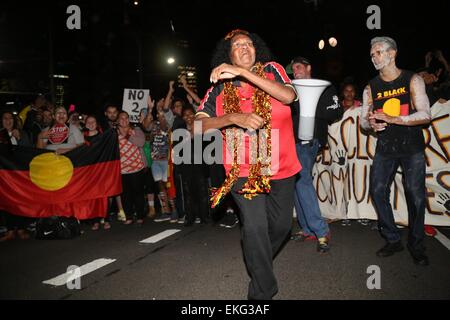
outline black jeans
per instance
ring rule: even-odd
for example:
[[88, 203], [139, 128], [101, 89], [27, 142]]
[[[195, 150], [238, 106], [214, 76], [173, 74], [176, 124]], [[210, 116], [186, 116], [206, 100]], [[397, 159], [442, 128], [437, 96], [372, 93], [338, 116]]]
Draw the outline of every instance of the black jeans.
[[178, 165], [174, 165], [173, 168], [173, 175], [176, 192], [175, 204], [178, 215], [178, 218], [183, 218], [185, 215], [184, 197], [183, 188], [182, 176], [181, 171], [182, 171]]
[[408, 246], [409, 249], [417, 252], [423, 252], [425, 206], [425, 198], [426, 194], [425, 185], [425, 160], [424, 153], [420, 152], [415, 154], [403, 157], [389, 157], [376, 153], [372, 164], [371, 175], [370, 191], [374, 206], [377, 212], [379, 220], [379, 225], [382, 236], [391, 244], [400, 240], [400, 235], [395, 223], [392, 207], [390, 203], [390, 190], [396, 171], [400, 165], [403, 171], [403, 182], [407, 204], [409, 225]]
[[135, 173], [127, 174], [122, 174], [122, 185], [123, 191], [121, 196], [122, 198], [123, 206], [126, 216], [127, 220], [131, 220], [133, 218], [133, 214], [136, 213], [137, 219], [143, 219], [145, 216], [144, 208], [145, 206], [145, 193], [144, 189], [145, 183], [145, 176], [144, 169], [140, 171]]
[[203, 165], [184, 165], [181, 176], [182, 180], [182, 188], [184, 203], [186, 221], [189, 225], [195, 221], [196, 217], [200, 218], [202, 222], [208, 222], [209, 208], [208, 184], [207, 179]]
[[237, 193], [248, 178], [239, 178], [232, 190], [232, 194], [235, 201], [240, 210], [240, 215], [242, 226], [241, 231], [241, 235], [245, 260], [251, 279], [248, 292], [248, 299], [266, 300], [271, 299], [277, 293], [278, 289], [277, 282], [273, 270], [273, 259], [278, 252], [290, 233], [292, 225], [294, 200], [295, 176], [284, 179], [271, 181], [271, 192], [268, 194], [262, 194], [258, 195], [251, 200], [245, 199], [243, 195]]

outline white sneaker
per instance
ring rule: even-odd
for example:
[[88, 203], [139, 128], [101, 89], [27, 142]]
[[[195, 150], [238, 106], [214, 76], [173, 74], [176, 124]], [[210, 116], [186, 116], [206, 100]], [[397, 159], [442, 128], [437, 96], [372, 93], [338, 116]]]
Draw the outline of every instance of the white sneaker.
[[195, 221], [196, 224], [200, 224], [201, 223], [201, 219], [200, 218], [196, 218]]
[[185, 217], [184, 217], [180, 219], [178, 219], [178, 223], [180, 224], [184, 224], [185, 222]]
[[370, 224], [370, 220], [368, 219], [358, 219], [358, 223], [359, 223], [364, 226], [368, 226]]

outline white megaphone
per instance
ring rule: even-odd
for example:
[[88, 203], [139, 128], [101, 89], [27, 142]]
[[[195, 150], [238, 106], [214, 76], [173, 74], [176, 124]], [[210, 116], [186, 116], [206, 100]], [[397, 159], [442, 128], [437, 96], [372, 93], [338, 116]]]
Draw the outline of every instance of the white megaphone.
[[309, 140], [313, 139], [314, 133], [314, 128], [316, 109], [319, 99], [325, 89], [331, 84], [329, 81], [316, 79], [296, 79], [291, 81], [298, 94], [300, 106], [298, 137], [301, 140]]

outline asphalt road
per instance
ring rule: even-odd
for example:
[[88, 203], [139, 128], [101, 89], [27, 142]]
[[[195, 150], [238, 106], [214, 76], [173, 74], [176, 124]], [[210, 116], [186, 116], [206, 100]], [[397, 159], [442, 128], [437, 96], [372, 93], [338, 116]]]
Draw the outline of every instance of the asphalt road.
[[[92, 231], [86, 225], [84, 234], [72, 240], [16, 240], [0, 243], [0, 299], [43, 299], [58, 300], [62, 299], [85, 300], [101, 299], [188, 300], [239, 300], [246, 299], [248, 278], [241, 250], [239, 228], [227, 229], [212, 224], [187, 227], [167, 222], [156, 223], [148, 219], [143, 226], [114, 224], [111, 230]], [[329, 225], [332, 233], [330, 254], [323, 255], [317, 254], [315, 243], [288, 241], [273, 264], [279, 284], [279, 293], [274, 297], [278, 300], [335, 300], [450, 299], [450, 250], [435, 238], [427, 237], [425, 242], [430, 260], [430, 267], [415, 266], [406, 250], [388, 258], [379, 258], [374, 254], [384, 243], [378, 233], [353, 221], [351, 226], [343, 227], [338, 221]], [[70, 290], [66, 284], [56, 286], [42, 283], [67, 272], [68, 265], [83, 266], [99, 259], [115, 259], [110, 263], [78, 278], [80, 289], [72, 287], [78, 283], [75, 279]], [[175, 229], [179, 231], [155, 243], [144, 244], [140, 241], [170, 229]], [[379, 288], [367, 288], [368, 278], [374, 275], [369, 266], [374, 266], [380, 276]], [[450, 228], [437, 228], [444, 235], [450, 237]], [[402, 237], [406, 241], [407, 229], [402, 229]]]

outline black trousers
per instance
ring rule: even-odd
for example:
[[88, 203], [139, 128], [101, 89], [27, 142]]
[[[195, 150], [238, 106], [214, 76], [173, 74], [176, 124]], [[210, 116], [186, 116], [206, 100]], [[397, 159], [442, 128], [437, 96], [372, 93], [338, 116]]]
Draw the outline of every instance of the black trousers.
[[123, 207], [128, 221], [129, 220], [133, 219], [133, 215], [135, 212], [138, 219], [142, 219], [145, 217], [145, 213], [144, 209], [145, 205], [145, 193], [144, 189], [145, 183], [145, 176], [144, 170], [135, 173], [127, 174], [122, 174], [122, 187], [123, 191], [121, 197], [122, 197]]
[[178, 214], [178, 218], [182, 218], [185, 216], [184, 195], [182, 188], [183, 190], [182, 184], [183, 186], [182, 179], [182, 175], [181, 171], [182, 171], [179, 165], [174, 165], [173, 168], [173, 172], [174, 182], [176, 190], [175, 206]]
[[425, 186], [426, 170], [426, 165], [424, 153], [420, 152], [415, 154], [403, 157], [391, 157], [376, 153], [373, 162], [371, 170], [371, 176], [370, 191], [374, 206], [378, 214], [380, 231], [382, 235], [388, 242], [393, 243], [401, 240], [399, 230], [397, 229], [391, 204], [390, 203], [390, 190], [394, 177], [399, 166], [401, 166], [403, 173], [403, 182], [407, 204], [409, 232], [408, 239], [408, 250], [421, 253], [425, 250], [423, 243], [425, 235], [424, 230], [424, 226], [426, 199], [426, 190]]
[[235, 201], [240, 210], [240, 216], [242, 225], [241, 234], [244, 256], [247, 268], [251, 279], [248, 292], [248, 299], [266, 300], [271, 299], [278, 291], [277, 282], [273, 270], [273, 259], [287, 239], [291, 229], [293, 216], [295, 176], [284, 179], [271, 181], [271, 192], [268, 194], [261, 194], [255, 197], [251, 200], [245, 199], [243, 195], [236, 192], [240, 190], [247, 179], [245, 178], [239, 178], [232, 190], [232, 194]]
[[193, 223], [197, 216], [199, 218], [204, 222], [208, 222], [209, 209], [208, 182], [203, 165], [185, 165], [182, 171], [182, 185], [184, 200], [185, 215], [187, 223]]

